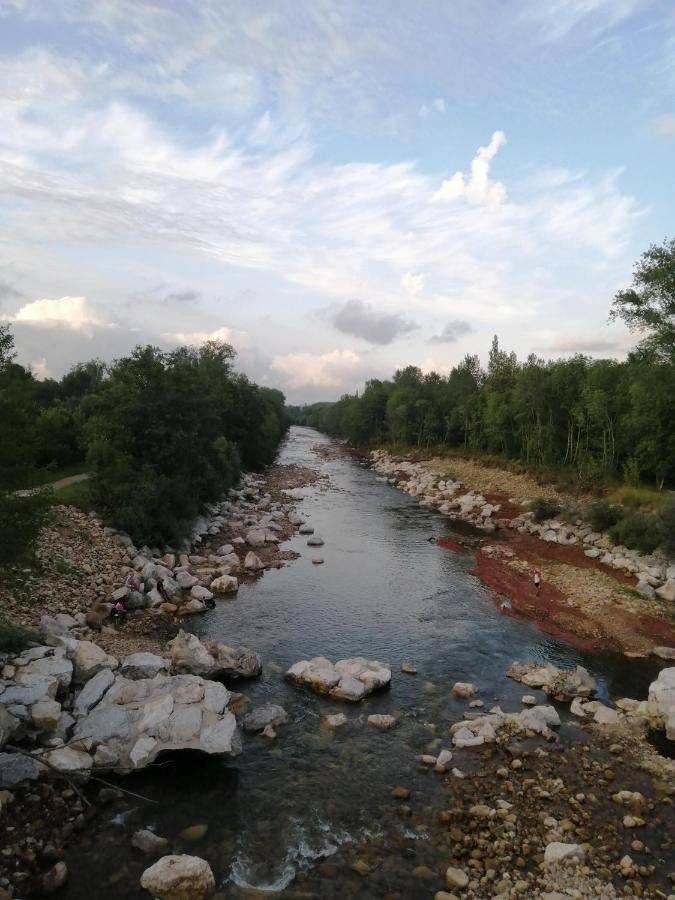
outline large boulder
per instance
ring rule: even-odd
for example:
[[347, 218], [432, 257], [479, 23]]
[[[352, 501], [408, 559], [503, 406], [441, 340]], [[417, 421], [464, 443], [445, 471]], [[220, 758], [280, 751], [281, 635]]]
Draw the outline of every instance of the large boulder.
[[320, 656], [308, 661], [304, 660], [293, 665], [285, 674], [290, 681], [305, 685], [315, 692], [327, 695], [333, 699], [357, 702], [370, 693], [389, 684], [391, 680], [391, 669], [385, 664], [375, 661], [370, 661], [360, 657], [341, 660], [334, 664]]
[[210, 584], [210, 589], [215, 592], [222, 593], [235, 593], [238, 589], [238, 582], [237, 578], [228, 574], [224, 574], [212, 580]]
[[675, 666], [661, 670], [657, 679], [650, 685], [647, 704], [648, 713], [653, 724], [658, 727], [665, 728], [666, 736], [669, 740], [675, 740]]
[[142, 887], [158, 900], [208, 900], [215, 891], [215, 879], [209, 864], [201, 858], [187, 855], [169, 855], [163, 857], [143, 872], [140, 881]]
[[509, 669], [508, 676], [530, 687], [539, 688], [561, 701], [569, 701], [576, 697], [588, 697], [597, 690], [597, 684], [584, 667], [577, 665], [575, 669], [561, 669], [550, 663], [543, 665], [534, 662], [522, 663], [514, 662]]
[[110, 669], [103, 669], [86, 683], [76, 698], [73, 707], [73, 711], [76, 716], [86, 715], [102, 698], [105, 693], [112, 684], [115, 677], [113, 673]]
[[120, 674], [129, 679], [152, 678], [158, 674], [168, 672], [170, 665], [170, 660], [148, 652], [138, 652], [129, 655], [123, 659], [120, 665]]
[[83, 684], [103, 669], [116, 669], [118, 664], [116, 659], [106, 653], [103, 649], [93, 642], [83, 640], [75, 642], [75, 646], [69, 653], [74, 669], [74, 681], [79, 684]]
[[93, 764], [110, 766], [112, 759], [119, 770], [139, 769], [152, 762], [161, 752], [185, 749], [199, 750], [211, 754], [237, 755], [242, 748], [234, 716], [227, 708], [231, 696], [223, 684], [207, 681], [195, 675], [157, 675], [151, 679], [130, 680], [118, 674], [103, 698], [90, 713], [78, 720], [74, 733], [74, 738], [90, 738], [95, 749]]
[[214, 641], [201, 642], [194, 634], [187, 633], [182, 630], [167, 646], [170, 651], [172, 665], [177, 672], [185, 672], [201, 675], [207, 678], [246, 678], [258, 676], [262, 670], [262, 662], [260, 656], [250, 648], [229, 645]]
[[0, 748], [1, 750], [12, 737], [18, 729], [20, 725], [20, 721], [10, 713], [4, 706], [0, 705]]
[[264, 564], [257, 554], [252, 551], [249, 551], [246, 556], [244, 562], [244, 568], [249, 571], [255, 572], [256, 571], [260, 571], [264, 569]]

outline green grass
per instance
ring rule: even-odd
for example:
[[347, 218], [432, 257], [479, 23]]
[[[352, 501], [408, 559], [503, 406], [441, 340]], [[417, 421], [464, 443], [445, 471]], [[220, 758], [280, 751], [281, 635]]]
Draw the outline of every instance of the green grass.
[[33, 470], [27, 478], [26, 484], [22, 486], [28, 488], [51, 484], [61, 479], [74, 475], [82, 474], [86, 472], [86, 464], [83, 462], [78, 462], [70, 465], [54, 469], [45, 468]]
[[86, 512], [92, 511], [92, 504], [90, 490], [90, 486], [88, 481], [84, 481], [66, 486], [58, 490], [53, 492], [53, 504], [59, 505], [74, 506]]
[[647, 508], [654, 511], [658, 511], [666, 500], [672, 496], [672, 492], [667, 490], [658, 491], [654, 488], [641, 486], [628, 486], [624, 485], [616, 489], [607, 495], [607, 499], [612, 503], [619, 504], [628, 508], [638, 509]]

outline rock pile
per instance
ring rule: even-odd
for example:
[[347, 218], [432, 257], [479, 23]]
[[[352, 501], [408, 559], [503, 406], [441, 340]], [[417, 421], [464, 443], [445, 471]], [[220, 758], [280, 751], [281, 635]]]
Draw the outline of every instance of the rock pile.
[[286, 672], [286, 678], [293, 682], [307, 686], [316, 693], [326, 695], [333, 699], [353, 702], [357, 702], [368, 694], [389, 684], [391, 680], [391, 669], [386, 664], [357, 657], [338, 661], [334, 664], [324, 657], [316, 657], [308, 661], [304, 660], [296, 663]]

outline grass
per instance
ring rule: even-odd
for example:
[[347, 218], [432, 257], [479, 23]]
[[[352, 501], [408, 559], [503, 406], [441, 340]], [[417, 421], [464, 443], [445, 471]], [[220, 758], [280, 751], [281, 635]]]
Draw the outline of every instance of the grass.
[[658, 491], [654, 488], [642, 486], [628, 486], [624, 485], [607, 494], [607, 499], [612, 503], [617, 504], [634, 509], [649, 509], [654, 511], [658, 511], [666, 500], [672, 496], [672, 492], [667, 490]]
[[93, 510], [89, 482], [83, 481], [77, 483], [68, 485], [54, 492], [53, 497], [53, 504], [58, 505], [74, 506], [86, 512]]
[[70, 465], [54, 469], [45, 468], [36, 470], [30, 474], [27, 483], [23, 486], [27, 488], [50, 484], [67, 477], [74, 475], [82, 474], [86, 472], [86, 466], [84, 462], [78, 462]]

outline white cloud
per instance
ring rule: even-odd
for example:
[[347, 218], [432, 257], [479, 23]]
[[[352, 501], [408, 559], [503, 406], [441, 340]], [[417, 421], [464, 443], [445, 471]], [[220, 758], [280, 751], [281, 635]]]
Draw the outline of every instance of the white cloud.
[[418, 115], [423, 118], [428, 117], [433, 112], [441, 114], [446, 112], [447, 107], [445, 99], [441, 97], [436, 98], [428, 104], [426, 102], [422, 104], [418, 112]]
[[406, 272], [401, 279], [401, 285], [413, 298], [421, 295], [424, 289], [425, 276], [421, 273], [417, 274]]
[[283, 375], [286, 387], [293, 389], [319, 387], [328, 390], [340, 390], [346, 388], [360, 371], [362, 363], [361, 358], [352, 350], [336, 350], [320, 354], [304, 353], [292, 353], [275, 357], [272, 361], [272, 368]]
[[29, 366], [37, 380], [43, 380], [52, 376], [52, 374], [48, 364], [45, 356], [31, 362]]
[[169, 343], [180, 345], [199, 345], [209, 341], [220, 341], [231, 344], [239, 348], [247, 344], [247, 336], [245, 332], [238, 332], [226, 326], [222, 326], [218, 328], [210, 331], [180, 332], [165, 332], [161, 334], [162, 339]]
[[22, 323], [54, 327], [63, 327], [75, 330], [82, 330], [94, 325], [101, 325], [105, 323], [99, 312], [87, 301], [86, 297], [66, 297], [55, 299], [45, 298], [31, 302], [20, 307], [14, 315], [10, 317], [12, 321]]
[[471, 203], [481, 205], [499, 206], [506, 200], [506, 188], [500, 181], [490, 181], [489, 176], [490, 163], [498, 151], [506, 142], [506, 137], [503, 131], [499, 130], [494, 132], [489, 145], [480, 147], [472, 161], [470, 177], [459, 171], [449, 179], [443, 181], [440, 187], [433, 196], [433, 200], [452, 200], [463, 197]]

